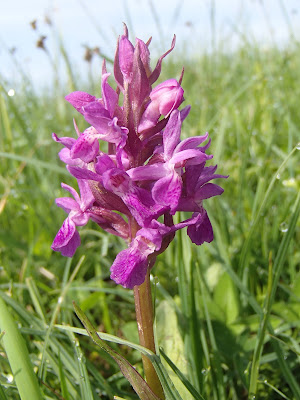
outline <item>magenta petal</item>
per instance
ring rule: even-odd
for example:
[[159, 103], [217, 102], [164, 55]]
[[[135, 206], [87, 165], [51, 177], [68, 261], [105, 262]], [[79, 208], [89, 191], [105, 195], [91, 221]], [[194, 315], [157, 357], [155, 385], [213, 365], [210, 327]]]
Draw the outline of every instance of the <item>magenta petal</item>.
[[145, 130], [155, 126], [158, 121], [160, 116], [159, 105], [155, 102], [150, 102], [142, 116], [140, 123], [138, 127], [138, 131], [141, 132]]
[[82, 179], [93, 180], [99, 182], [103, 181], [102, 180], [101, 176], [100, 176], [94, 172], [80, 167], [67, 166], [67, 169], [70, 173], [72, 175], [76, 178], [78, 179]]
[[54, 251], [59, 251], [64, 256], [68, 257], [72, 257], [77, 249], [80, 245], [80, 237], [76, 229], [75, 223], [69, 218], [67, 218], [58, 232], [51, 246]]
[[141, 40], [137, 38], [136, 39], [136, 46], [140, 47], [139, 48], [140, 57], [142, 61], [144, 68], [147, 73], [147, 75], [150, 75], [150, 53], [147, 45]]
[[119, 42], [119, 66], [124, 78], [126, 81], [130, 81], [132, 77], [133, 63], [134, 47], [125, 35], [122, 35]]
[[198, 188], [203, 185], [209, 181], [213, 179], [222, 178], [227, 179], [229, 176], [217, 174], [206, 174], [205, 168], [203, 172], [200, 176], [197, 182], [196, 189], [197, 192], [197, 188]]
[[124, 81], [122, 73], [120, 69], [119, 56], [119, 51], [120, 39], [118, 39], [117, 46], [115, 54], [114, 63], [114, 76], [119, 88], [120, 88], [123, 93], [124, 91]]
[[110, 276], [116, 283], [121, 285], [126, 288], [133, 289], [134, 286], [142, 284], [144, 282], [147, 272], [147, 257], [140, 252], [138, 248], [122, 250], [117, 256], [114, 262], [111, 267], [111, 274]]
[[174, 79], [170, 79], [163, 82], [154, 88], [150, 94], [151, 101], [158, 104], [159, 108], [160, 114], [167, 116], [175, 109], [179, 107], [183, 100], [183, 94], [184, 92], [179, 83]]
[[197, 222], [198, 223], [188, 226], [187, 233], [191, 240], [191, 241], [197, 245], [200, 245], [206, 242], [210, 243], [213, 239], [214, 238], [212, 226], [207, 214], [206, 210], [203, 209], [203, 211], [201, 217]]
[[140, 47], [136, 46], [134, 51], [133, 64], [132, 75], [131, 82], [129, 90], [133, 113], [138, 119], [140, 116], [140, 110], [142, 105], [148, 97], [150, 93], [151, 89], [145, 68], [141, 59], [140, 52]]
[[64, 183], [61, 183], [61, 187], [65, 190], [69, 192], [74, 198], [79, 205], [80, 202], [80, 198], [78, 194], [74, 188]]
[[177, 146], [175, 151], [177, 152], [189, 149], [193, 149], [197, 148], [197, 146], [205, 141], [208, 137], [208, 133], [205, 134], [205, 135], [188, 138], [184, 140]]
[[126, 194], [127, 195], [122, 196], [122, 199], [126, 205], [129, 209], [132, 215], [140, 226], [146, 226], [151, 220], [155, 215], [158, 210], [153, 208], [153, 201], [151, 196], [148, 191], [144, 190], [141, 188], [135, 188], [135, 190], [131, 189], [130, 193]]
[[163, 141], [164, 147], [165, 159], [171, 158], [176, 147], [180, 141], [181, 125], [181, 121], [180, 114], [178, 110], [174, 110], [171, 114], [170, 118], [164, 130], [163, 135]]
[[201, 162], [211, 158], [211, 156], [207, 155], [206, 154], [201, 152], [200, 149], [187, 149], [189, 150], [184, 150], [179, 152], [175, 152], [173, 156], [171, 157], [170, 162], [171, 163], [175, 165], [178, 163], [194, 158], [197, 158], [197, 164], [201, 163]]
[[97, 174], [101, 175], [107, 171], [111, 169], [115, 169], [116, 167], [115, 163], [114, 162], [109, 155], [105, 154], [100, 155], [102, 156], [97, 157], [97, 161], [95, 164], [95, 169], [97, 173]]
[[61, 161], [68, 165], [71, 165], [76, 166], [82, 164], [82, 160], [79, 158], [74, 158], [76, 159], [71, 158], [71, 152], [68, 148], [64, 147], [58, 154], [58, 155]]
[[54, 133], [52, 133], [52, 136], [53, 140], [59, 143], [60, 143], [69, 149], [73, 146], [76, 141], [76, 139], [68, 137], [64, 137], [60, 138]]
[[103, 185], [106, 189], [114, 193], [122, 198], [126, 193], [128, 193], [130, 186], [130, 179], [128, 175], [123, 171], [117, 168], [113, 168], [106, 171], [102, 174]]
[[111, 120], [110, 114], [100, 102], [93, 102], [86, 106], [83, 113], [85, 120], [91, 124], [98, 132], [100, 134], [106, 134], [108, 124]]
[[165, 163], [159, 163], [155, 164], [137, 167], [126, 171], [129, 176], [130, 176], [132, 180], [137, 181], [142, 180], [156, 180], [161, 178], [167, 175], [168, 173], [167, 169], [165, 167]]
[[191, 109], [191, 107], [192, 106], [189, 105], [185, 106], [182, 110], [181, 108], [180, 113], [181, 121], [183, 122], [187, 116], [188, 116]]
[[155, 250], [159, 250], [161, 246], [162, 240], [164, 235], [168, 233], [171, 229], [172, 228], [168, 227], [161, 223], [153, 219], [150, 224], [149, 227], [140, 229], [137, 233], [136, 236], [140, 236], [144, 238], [153, 244]]
[[99, 147], [98, 136], [94, 129], [87, 129], [77, 140], [73, 146], [70, 154], [73, 159], [79, 158], [85, 162], [88, 163], [92, 161], [96, 157], [99, 152]]
[[109, 73], [106, 73], [102, 75], [102, 95], [104, 103], [105, 108], [108, 110], [110, 117], [113, 117], [114, 111], [116, 107], [118, 100], [118, 96], [117, 94], [111, 87], [107, 82], [107, 80], [110, 75]]
[[79, 91], [75, 91], [66, 96], [65, 98], [76, 110], [82, 114], [83, 114], [83, 107], [84, 107], [88, 104], [95, 101], [96, 97], [84, 92]]
[[63, 197], [61, 198], [57, 198], [55, 201], [56, 205], [61, 208], [67, 213], [68, 213], [72, 210], [80, 210], [80, 208], [77, 202], [73, 199], [69, 197]]
[[90, 218], [90, 216], [88, 212], [81, 212], [79, 213], [74, 213], [76, 214], [71, 216], [71, 214], [70, 213], [70, 217], [77, 227], [78, 226], [85, 226], [88, 222]]
[[152, 191], [152, 195], [155, 202], [161, 205], [169, 206], [171, 210], [171, 214], [174, 215], [176, 211], [181, 193], [182, 187], [182, 180], [175, 171], [174, 172], [165, 177], [158, 180], [153, 187]]
[[92, 206], [95, 200], [95, 199], [90, 188], [89, 184], [87, 180], [83, 180], [79, 179], [78, 182], [81, 198], [81, 209], [84, 213], [90, 206]]
[[214, 196], [221, 195], [224, 191], [224, 189], [217, 185], [212, 183], [208, 183], [204, 185], [198, 190], [197, 190], [194, 196], [195, 200], [198, 201], [210, 198]]

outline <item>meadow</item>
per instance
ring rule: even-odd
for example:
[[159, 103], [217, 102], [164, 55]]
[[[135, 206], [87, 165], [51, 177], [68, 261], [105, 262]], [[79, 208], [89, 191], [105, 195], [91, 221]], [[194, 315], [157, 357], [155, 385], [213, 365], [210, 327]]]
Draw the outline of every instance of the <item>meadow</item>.
[[[205, 203], [213, 226], [215, 237], [213, 242], [198, 247], [190, 243], [185, 231], [177, 232], [175, 239], [151, 271], [156, 321], [156, 336], [161, 362], [175, 386], [168, 380], [163, 384], [169, 387], [168, 399], [240, 400], [300, 399], [300, 227], [299, 223], [300, 201], [300, 118], [299, 109], [300, 87], [300, 65], [299, 42], [291, 39], [289, 44], [280, 49], [274, 46], [264, 49], [249, 41], [232, 52], [218, 50], [189, 60], [180, 48], [175, 48], [173, 57], [163, 62], [162, 79], [179, 78], [182, 64], [185, 68], [183, 83], [186, 104], [192, 104], [191, 113], [182, 126], [185, 137], [209, 133], [212, 140], [210, 151], [215, 156], [210, 164], [218, 164], [218, 172], [230, 177], [220, 183], [225, 190], [223, 194]], [[85, 90], [100, 97], [99, 75], [91, 82], [77, 77], [68, 60], [67, 54], [62, 50], [60, 57], [65, 61], [69, 82], [59, 85], [54, 74], [51, 90], [39, 92], [25, 73], [16, 86], [0, 78], [0, 222], [0, 399], [34, 399], [35, 381], [22, 380], [23, 370], [34, 370], [42, 399], [85, 399], [138, 398], [113, 359], [87, 336], [74, 312], [73, 301], [78, 304], [108, 344], [126, 358], [138, 371], [142, 372], [132, 291], [122, 288], [109, 279], [109, 269], [116, 255], [124, 246], [120, 240], [105, 233], [92, 223], [81, 229], [82, 245], [71, 260], [51, 251], [50, 246], [64, 218], [64, 212], [55, 205], [55, 198], [64, 195], [59, 183], [75, 184], [56, 155], [61, 147], [50, 138], [53, 131], [59, 136], [73, 136], [73, 116], [82, 130], [85, 123], [64, 99], [65, 95], [74, 90]], [[3, 344], [5, 335], [9, 336], [5, 349]], [[10, 364], [18, 371], [13, 377]]]

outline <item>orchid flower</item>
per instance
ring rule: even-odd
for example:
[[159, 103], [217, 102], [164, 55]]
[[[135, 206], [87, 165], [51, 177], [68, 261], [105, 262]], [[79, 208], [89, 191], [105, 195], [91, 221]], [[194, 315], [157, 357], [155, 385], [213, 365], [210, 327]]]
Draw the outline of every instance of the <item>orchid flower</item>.
[[[180, 140], [182, 125], [190, 110], [190, 106], [179, 109], [184, 101], [182, 84], [183, 72], [178, 80], [172, 78], [154, 86], [160, 74], [163, 60], [175, 45], [175, 36], [170, 47], [158, 60], [153, 71], [150, 65], [149, 43], [137, 38], [134, 45], [129, 39], [126, 25], [123, 33], [118, 40], [112, 77], [107, 71], [105, 61], [102, 68], [101, 98], [79, 91], [67, 95], [66, 99], [84, 118], [89, 125], [81, 133], [74, 122], [77, 138], [60, 137], [53, 133], [53, 139], [64, 147], [58, 154], [71, 174], [78, 182], [80, 195], [68, 185], [61, 184], [74, 198], [58, 198], [55, 203], [69, 213], [53, 242], [52, 249], [70, 257], [74, 255], [81, 242], [76, 228], [85, 225], [91, 220], [106, 231], [123, 238], [127, 245], [117, 256], [111, 267], [111, 279], [129, 289], [142, 284], [157, 255], [165, 250], [173, 239], [176, 231], [185, 227], [192, 242], [198, 245], [213, 241], [213, 229], [203, 203], [211, 197], [222, 194], [223, 188], [209, 181], [218, 178], [227, 178], [227, 176], [215, 174], [217, 166], [205, 166], [213, 156], [206, 153], [210, 145], [207, 134]], [[190, 216], [174, 225], [172, 217], [179, 211], [190, 212]], [[115, 85], [109, 83], [114, 77]], [[106, 146], [100, 145], [104, 141]]]

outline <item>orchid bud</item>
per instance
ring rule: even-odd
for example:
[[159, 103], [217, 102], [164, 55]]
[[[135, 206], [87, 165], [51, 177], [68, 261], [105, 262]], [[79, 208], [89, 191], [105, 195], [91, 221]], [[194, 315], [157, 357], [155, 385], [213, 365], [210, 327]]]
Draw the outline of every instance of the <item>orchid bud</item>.
[[139, 133], [146, 129], [148, 129], [156, 125], [161, 115], [168, 117], [172, 111], [178, 108], [184, 100], [183, 95], [184, 91], [178, 82], [174, 79], [170, 79], [163, 82], [157, 86], [151, 91], [150, 96], [150, 102], [147, 107], [141, 119], [139, 126]]
[[174, 79], [170, 79], [164, 82], [163, 82], [154, 88], [150, 94], [150, 98], [153, 103], [158, 107], [160, 113], [166, 117], [175, 109], [176, 109], [180, 106], [184, 99], [183, 96], [184, 91], [178, 82]]

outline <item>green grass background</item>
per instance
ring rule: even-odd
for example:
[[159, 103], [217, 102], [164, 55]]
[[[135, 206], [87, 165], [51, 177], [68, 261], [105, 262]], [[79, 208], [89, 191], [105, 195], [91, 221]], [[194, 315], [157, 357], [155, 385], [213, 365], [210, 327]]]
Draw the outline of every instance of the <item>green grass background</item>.
[[[275, 47], [264, 49], [249, 41], [232, 53], [221, 49], [192, 60], [185, 56], [184, 50], [175, 48], [173, 58], [164, 61], [162, 79], [179, 78], [182, 65], [186, 68], [183, 83], [186, 103], [192, 105], [192, 110], [183, 127], [183, 137], [209, 132], [212, 142], [210, 150], [220, 173], [231, 176], [219, 182], [225, 190], [222, 196], [205, 202], [215, 233], [214, 242], [198, 247], [191, 244], [185, 231], [178, 232], [174, 241], [158, 260], [153, 272], [153, 293], [155, 305], [157, 343], [162, 349], [162, 359], [167, 367], [166, 356], [182, 371], [177, 374], [168, 366], [170, 374], [183, 400], [197, 398], [182, 384], [191, 385], [206, 400], [233, 399], [300, 399], [300, 302], [300, 228], [299, 224], [300, 130], [300, 62], [299, 43], [291, 37], [290, 44], [280, 49]], [[137, 398], [113, 359], [88, 338], [56, 325], [82, 326], [74, 313], [72, 301], [76, 301], [98, 330], [137, 343], [133, 293], [114, 284], [109, 278], [109, 268], [117, 254], [124, 246], [121, 241], [102, 232], [92, 223], [80, 230], [82, 245], [71, 261], [50, 250], [50, 245], [66, 214], [54, 204], [55, 197], [65, 196], [59, 183], [76, 184], [57, 157], [60, 146], [51, 140], [51, 133], [56, 132], [60, 136], [74, 136], [72, 116], [83, 129], [84, 122], [64, 99], [64, 95], [75, 89], [88, 91], [100, 97], [100, 75], [87, 83], [75, 78], [75, 67], [71, 68], [67, 53], [61, 48], [60, 58], [66, 63], [69, 81], [61, 87], [54, 70], [53, 85], [50, 91], [38, 91], [25, 73], [12, 96], [7, 95], [12, 84], [0, 78], [0, 301], [0, 324], [2, 332], [0, 338], [0, 399], [85, 399], [112, 399], [114, 395], [127, 399]], [[141, 354], [129, 346], [110, 344], [118, 351], [141, 372]], [[18, 378], [25, 371], [33, 382], [23, 395]]]

